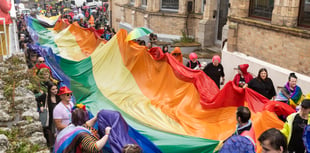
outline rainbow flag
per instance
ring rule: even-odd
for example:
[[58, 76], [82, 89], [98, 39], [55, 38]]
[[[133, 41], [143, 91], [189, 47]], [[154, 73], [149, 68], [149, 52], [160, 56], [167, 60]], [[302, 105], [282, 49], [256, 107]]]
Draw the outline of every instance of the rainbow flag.
[[214, 82], [201, 71], [189, 69], [178, 63], [170, 54], [164, 54], [155, 49], [149, 52], [146, 47], [137, 44], [131, 41], [125, 41], [127, 34], [126, 30], [121, 30], [107, 42], [100, 39], [92, 29], [81, 28], [75, 23], [66, 27], [58, 33], [44, 28], [34, 18], [27, 18], [27, 25], [33, 36], [37, 35], [36, 43], [47, 48], [44, 54], [47, 62], [62, 79], [63, 83], [70, 87], [73, 92], [76, 102], [85, 104], [94, 115], [102, 109], [119, 111], [128, 124], [153, 143], [163, 152], [191, 152], [195, 153], [206, 152], [216, 152], [221, 146], [222, 142], [234, 133], [236, 126], [236, 107], [246, 105], [252, 110], [252, 119], [256, 136], [257, 137], [265, 130], [272, 127], [281, 129], [284, 123], [278, 119], [274, 112], [264, 110], [269, 100], [252, 90], [236, 87], [232, 82], [228, 82], [223, 89], [219, 90]]
[[49, 28], [54, 27], [57, 21], [60, 16], [61, 15], [49, 17], [45, 17], [44, 15], [36, 15], [37, 20], [39, 21], [41, 25], [47, 28]]

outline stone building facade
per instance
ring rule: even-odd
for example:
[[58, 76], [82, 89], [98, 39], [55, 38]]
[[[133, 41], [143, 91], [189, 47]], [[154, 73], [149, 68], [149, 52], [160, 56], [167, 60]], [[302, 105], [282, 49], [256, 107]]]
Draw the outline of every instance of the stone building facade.
[[263, 67], [267, 68], [269, 75], [273, 81], [276, 88], [282, 87], [287, 81], [289, 73], [294, 72], [297, 74], [298, 80], [297, 84], [301, 86], [305, 94], [310, 92], [309, 82], [310, 83], [310, 0], [230, 0], [230, 6], [227, 25], [225, 27], [228, 31], [227, 36], [223, 36], [227, 41], [227, 45], [223, 49], [222, 54], [223, 60], [223, 65], [226, 71], [225, 73], [228, 80], [233, 78], [233, 77], [237, 72], [232, 69], [239, 64], [247, 63], [250, 65], [249, 70], [253, 74], [257, 75], [258, 70]]
[[[122, 28], [130, 30], [136, 27], [147, 27], [153, 30], [161, 40], [177, 39], [182, 36], [182, 31], [194, 38], [204, 47], [212, 46], [216, 44], [220, 44], [222, 35], [221, 32], [223, 25], [225, 25], [227, 19], [228, 5], [228, 0], [153, 0], [110, 0], [112, 13], [111, 16], [112, 22], [112, 27], [118, 30]], [[223, 11], [217, 11], [219, 7]], [[220, 1], [223, 1], [220, 6]]]
[[[277, 0], [271, 1], [266, 5], [261, 5], [259, 9], [254, 3], [260, 2], [268, 0], [231, 0], [231, 6], [229, 15], [228, 34], [228, 51], [237, 51], [262, 60], [269, 63], [277, 65], [286, 69], [310, 76], [310, 7], [310, 0]], [[262, 7], [269, 8], [269, 15], [255, 14], [250, 13], [256, 10], [259, 11], [263, 11]]]

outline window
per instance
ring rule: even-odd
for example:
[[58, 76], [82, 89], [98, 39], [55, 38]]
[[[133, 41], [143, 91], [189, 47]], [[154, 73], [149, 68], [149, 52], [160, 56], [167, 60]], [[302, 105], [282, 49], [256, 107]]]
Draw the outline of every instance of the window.
[[130, 0], [130, 3], [134, 4], [135, 2], [135, 0]]
[[272, 13], [274, 6], [274, 0], [251, 0], [250, 3], [250, 16], [255, 17], [261, 18], [264, 19], [271, 20]]
[[178, 9], [179, 7], [179, 0], [162, 0], [161, 7], [163, 9]]
[[299, 21], [299, 25], [304, 26], [310, 27], [310, 0], [301, 0], [300, 7], [299, 18], [298, 23]]
[[142, 5], [145, 6], [147, 5], [147, 0], [142, 0]]

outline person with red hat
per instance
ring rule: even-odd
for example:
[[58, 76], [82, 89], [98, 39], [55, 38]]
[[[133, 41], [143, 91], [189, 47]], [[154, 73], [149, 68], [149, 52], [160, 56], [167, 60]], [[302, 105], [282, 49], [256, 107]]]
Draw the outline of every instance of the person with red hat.
[[238, 70], [238, 74], [236, 74], [233, 80], [233, 83], [238, 86], [243, 88], [247, 87], [248, 83], [253, 79], [252, 73], [251, 75], [247, 70], [249, 66], [249, 64], [240, 64], [242, 65], [238, 65], [238, 68], [234, 68]]
[[[221, 61], [221, 59], [219, 55], [214, 55], [212, 59], [212, 63], [207, 64], [207, 65], [203, 70], [217, 85], [220, 89], [220, 84], [224, 84], [225, 78], [224, 80], [225, 73], [224, 75], [224, 70], [222, 64], [220, 63]], [[222, 77], [222, 82], [220, 82], [220, 81]]]
[[71, 118], [72, 114], [71, 115], [71, 110], [74, 105], [71, 101], [72, 91], [66, 86], [64, 86], [59, 89], [59, 93], [56, 95], [59, 95], [61, 100], [55, 107], [53, 111], [53, 119], [55, 123], [57, 130], [57, 132], [61, 131], [63, 129], [68, 126], [71, 122]]

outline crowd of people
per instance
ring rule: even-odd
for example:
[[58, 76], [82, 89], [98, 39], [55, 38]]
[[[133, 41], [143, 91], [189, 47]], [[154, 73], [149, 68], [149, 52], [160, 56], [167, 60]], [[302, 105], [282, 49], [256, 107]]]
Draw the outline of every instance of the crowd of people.
[[[287, 107], [291, 107], [298, 112], [291, 114], [288, 116], [277, 116], [285, 122], [283, 129], [279, 130], [274, 128], [266, 130], [258, 139], [262, 147], [262, 152], [265, 153], [277, 152], [282, 153], [302, 153], [306, 152], [305, 143], [303, 139], [304, 130], [307, 125], [310, 111], [310, 99], [305, 99], [301, 89], [297, 84], [297, 77], [295, 73], [289, 73], [288, 80], [280, 90], [277, 95], [272, 79], [268, 76], [268, 72], [266, 68], [259, 69], [257, 76], [254, 78], [252, 73], [248, 72], [249, 64], [241, 64], [234, 70], [238, 70], [232, 81], [234, 85], [240, 88], [250, 88], [268, 99], [286, 103]], [[226, 148], [235, 149], [227, 152], [242, 152], [246, 150], [246, 152], [256, 152], [256, 138], [254, 132], [252, 123], [250, 119], [251, 115], [250, 109], [242, 106], [237, 109], [237, 128], [235, 133], [225, 141], [223, 148], [220, 152], [225, 153], [228, 149]], [[213, 56], [212, 61], [204, 66], [199, 62], [197, 54], [193, 52], [188, 55], [189, 60], [185, 66], [194, 70], [201, 70], [212, 79], [219, 89], [225, 82], [225, 78], [224, 69], [221, 63], [221, 59], [219, 55]], [[179, 63], [183, 64], [183, 57], [182, 52], [179, 47], [175, 47], [170, 53], [168, 49], [169, 45], [163, 45], [161, 52], [171, 54]], [[238, 136], [242, 136], [250, 140], [244, 148], [240, 147], [243, 145], [235, 146], [235, 142], [242, 142]], [[149, 45], [146, 46], [144, 41], [143, 43], [137, 43], [150, 49]], [[252, 143], [252, 147], [248, 146]], [[151, 34], [150, 36], [150, 43], [151, 41]]]
[[[274, 128], [268, 129], [261, 134], [258, 138], [258, 140], [261, 146], [262, 153], [302, 153], [309, 152], [305, 146], [309, 146], [305, 140], [304, 131], [308, 123], [309, 116], [310, 110], [310, 99], [306, 99], [302, 101], [300, 110], [299, 111], [288, 116], [284, 125], [282, 129], [280, 130]], [[254, 153], [257, 151], [256, 144], [256, 138], [254, 130], [252, 121], [250, 120], [251, 116], [250, 110], [247, 107], [241, 106], [237, 108], [236, 116], [237, 120], [237, 127], [234, 134], [230, 137], [224, 141], [224, 145], [220, 151], [220, 153], [245, 152], [250, 153]]]
[[[79, 134], [77, 138], [78, 140], [76, 144], [72, 145], [64, 152], [71, 151], [76, 152], [76, 151], [93, 153], [96, 152], [100, 152], [107, 141], [111, 127], [106, 127], [105, 134], [101, 139], [93, 126], [96, 121], [96, 115], [94, 118], [90, 119], [86, 110], [85, 106], [80, 108], [81, 104], [74, 105], [72, 101], [72, 91], [66, 86], [61, 86], [60, 81], [53, 77], [51, 69], [46, 62], [44, 57], [36, 50], [38, 46], [35, 45], [27, 29], [25, 21], [26, 15], [23, 14], [18, 18], [17, 25], [19, 40], [19, 44], [21, 51], [25, 54], [28, 70], [35, 80], [35, 85], [33, 89], [37, 104], [37, 110], [40, 116], [40, 120], [42, 124], [43, 132], [48, 146], [52, 152], [56, 142], [57, 144], [56, 137], [61, 136], [61, 132], [68, 130], [71, 128], [84, 127], [87, 132]], [[136, 144], [129, 144], [124, 146], [123, 153], [141, 153], [142, 149]], [[109, 40], [113, 35], [114, 30], [105, 24], [104, 29], [105, 32], [102, 34], [102, 38]], [[100, 24], [95, 26], [92, 24], [88, 24], [93, 27], [101, 27], [101, 23], [106, 23], [99, 19], [102, 11], [98, 10], [97, 13], [93, 11], [92, 17], [95, 17], [95, 24]], [[75, 19], [71, 21], [77, 21], [82, 27], [90, 27], [85, 24], [82, 26], [83, 20]], [[43, 14], [39, 4], [37, 13]], [[49, 10], [52, 10], [52, 6], [51, 9], [47, 9], [44, 15], [49, 16]], [[83, 13], [87, 14], [88, 8], [84, 7]], [[62, 18], [66, 18], [70, 21], [69, 17], [63, 14]], [[58, 14], [58, 10], [56, 10], [56, 15]]]
[[[85, 131], [78, 135], [77, 140], [74, 144], [69, 146], [67, 151], [92, 152], [100, 152], [108, 140], [110, 131], [113, 130], [109, 126], [105, 128], [105, 135], [100, 137], [97, 130], [93, 127], [97, 120], [97, 116], [90, 118], [85, 106], [81, 104], [74, 104], [72, 101], [72, 91], [66, 86], [60, 86], [60, 80], [54, 78], [50, 67], [45, 62], [45, 58], [41, 56], [36, 50], [31, 48], [32, 40], [27, 30], [23, 14], [18, 19], [17, 25], [18, 29], [19, 43], [21, 50], [25, 55], [28, 67], [32, 74], [37, 78], [38, 82], [37, 86], [33, 91], [35, 95], [37, 103], [37, 109], [40, 114], [48, 113], [49, 118], [47, 118], [45, 124], [42, 123], [44, 135], [47, 141], [47, 145], [53, 150], [55, 143], [57, 144], [56, 137], [61, 137], [65, 132], [74, 128], [80, 128]], [[263, 152], [301, 153], [305, 152], [305, 146], [302, 138], [304, 131], [304, 127], [307, 126], [310, 110], [310, 99], [303, 99], [303, 94], [301, 89], [297, 84], [297, 76], [293, 73], [289, 74], [288, 80], [278, 94], [277, 94], [271, 78], [268, 77], [268, 72], [266, 68], [261, 68], [255, 78], [247, 71], [249, 64], [241, 64], [235, 69], [239, 72], [235, 76], [232, 81], [237, 87], [244, 88], [250, 88], [270, 100], [274, 100], [283, 102], [299, 111], [288, 116], [279, 116], [285, 123], [283, 129], [279, 130], [272, 128], [262, 133], [258, 139], [262, 147]], [[88, 7], [83, 7], [73, 11], [74, 15], [64, 14], [60, 17], [67, 19], [70, 23], [77, 21], [81, 27], [87, 28], [92, 27], [99, 29], [104, 25], [104, 32], [101, 37], [109, 41], [116, 32], [106, 24], [106, 15], [100, 8], [96, 8], [96, 11], [91, 11]], [[224, 142], [223, 150], [229, 147], [230, 141], [236, 141], [241, 136], [248, 138], [249, 142], [254, 147], [248, 147], [248, 149], [256, 150], [255, 142], [256, 138], [254, 134], [250, 111], [247, 107], [241, 106], [237, 108], [236, 118], [238, 123], [235, 133]], [[185, 66], [191, 69], [201, 70], [214, 81], [218, 88], [225, 83], [224, 67], [221, 63], [221, 57], [218, 55], [213, 56], [212, 61], [204, 66], [199, 62], [197, 54], [193, 52], [189, 54], [189, 60]], [[177, 61], [183, 64], [183, 55], [180, 48], [176, 47], [169, 53], [169, 45], [163, 45], [162, 48], [163, 53], [172, 55]], [[139, 45], [144, 46], [150, 49], [157, 40], [157, 35], [152, 33], [147, 44], [144, 40], [135, 40]], [[136, 144], [129, 144], [123, 147], [123, 153], [139, 153], [143, 150]], [[82, 13], [84, 18], [75, 17]], [[59, 9], [60, 13], [64, 13], [63, 9]], [[48, 15], [49, 10], [44, 14]]]
[[[267, 99], [272, 100], [280, 101], [286, 103], [295, 109], [299, 105], [300, 105], [302, 100], [304, 96], [301, 89], [297, 84], [297, 77], [295, 73], [290, 73], [288, 79], [288, 83], [287, 81], [278, 94], [276, 92], [272, 79], [268, 76], [268, 72], [266, 68], [259, 69], [257, 76], [254, 78], [252, 74], [248, 72], [249, 64], [241, 64], [234, 70], [237, 70], [237, 74], [234, 77], [232, 81], [235, 85], [241, 88], [250, 88], [255, 91], [267, 98]], [[225, 79], [224, 68], [221, 63], [221, 59], [219, 55], [214, 55], [211, 62], [204, 66], [199, 62], [197, 54], [193, 52], [189, 54], [189, 60], [185, 66], [189, 68], [195, 70], [203, 70], [207, 76], [211, 78], [218, 87], [218, 88], [225, 83]], [[182, 53], [179, 47], [175, 47], [171, 54], [176, 60], [183, 64], [183, 58]], [[168, 46], [164, 46], [163, 50], [167, 50]]]
[[[268, 99], [286, 103], [287, 107], [291, 107], [298, 112], [291, 114], [288, 116], [277, 116], [286, 123], [285, 124], [282, 130], [274, 129], [274, 128], [266, 130], [258, 139], [262, 147], [262, 152], [267, 153], [271, 152], [288, 153], [302, 153], [306, 152], [305, 145], [306, 145], [303, 141], [303, 137], [304, 129], [307, 125], [310, 111], [310, 99], [305, 99], [301, 89], [297, 84], [297, 77], [295, 73], [289, 73], [288, 80], [280, 90], [277, 95], [272, 79], [268, 76], [268, 72], [266, 68], [260, 68], [256, 77], [252, 73], [248, 72], [249, 64], [241, 64], [234, 70], [238, 70], [232, 81], [234, 85], [240, 88], [250, 88]], [[226, 153], [227, 148], [234, 149], [227, 152], [243, 152], [242, 149], [248, 150], [245, 152], [256, 152], [256, 138], [254, 132], [252, 123], [250, 119], [251, 115], [250, 109], [242, 106], [237, 109], [237, 119], [238, 125], [235, 133], [225, 141], [223, 149], [219, 152]], [[204, 66], [199, 61], [196, 53], [193, 52], [188, 55], [189, 60], [185, 66], [194, 70], [201, 70], [214, 81], [218, 88], [225, 83], [224, 67], [221, 63], [221, 59], [219, 55], [213, 56], [212, 61]], [[180, 48], [176, 47], [169, 53], [169, 45], [162, 45], [162, 52], [170, 54], [180, 63], [183, 64], [183, 56]], [[140, 46], [145, 46], [148, 50], [152, 48], [153, 41], [157, 41], [157, 36], [154, 40], [154, 34], [149, 34], [150, 39], [146, 46], [146, 41], [140, 40], [136, 41]], [[242, 138], [236, 136], [242, 136], [247, 138], [251, 141], [244, 147], [231, 145], [239, 141]], [[252, 147], [247, 146], [252, 143]]]

